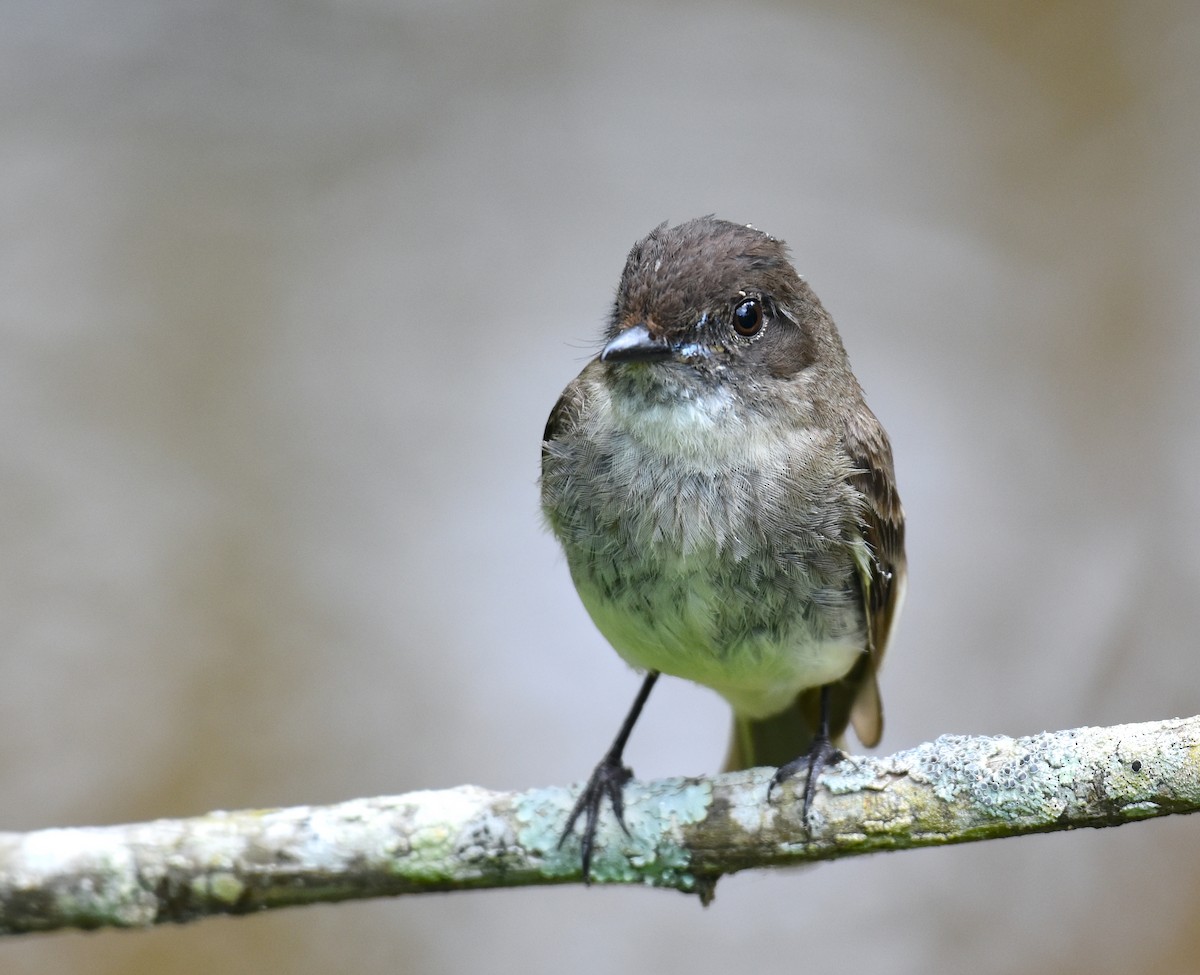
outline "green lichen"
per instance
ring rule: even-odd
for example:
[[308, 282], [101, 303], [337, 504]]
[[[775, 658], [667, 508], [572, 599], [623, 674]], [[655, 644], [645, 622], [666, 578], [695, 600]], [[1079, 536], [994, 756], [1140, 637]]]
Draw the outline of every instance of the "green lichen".
[[480, 789], [465, 787], [460, 789], [415, 793], [419, 801], [412, 801], [407, 811], [410, 821], [409, 846], [401, 861], [403, 874], [417, 882], [434, 883], [445, 879], [456, 872], [455, 867], [462, 862], [460, 852], [474, 842], [474, 832], [481, 828], [478, 818], [486, 805], [488, 794]]
[[905, 760], [914, 779], [930, 783], [937, 799], [949, 804], [966, 802], [975, 808], [986, 808], [1011, 821], [1032, 817], [1051, 819], [1062, 813], [1066, 803], [1061, 793], [1046, 783], [1059, 777], [1049, 770], [1060, 769], [1069, 781], [1076, 773], [1077, 758], [1068, 751], [1050, 751], [1021, 745], [1009, 737], [971, 738], [959, 736], [944, 736], [931, 743], [926, 743], [898, 758]]
[[210, 889], [212, 896], [222, 903], [228, 905], [236, 904], [245, 891], [245, 885], [236, 875], [228, 872], [220, 872], [210, 877]]
[[[713, 800], [710, 782], [674, 778], [647, 785], [631, 781], [624, 790], [626, 834], [606, 803], [601, 811], [595, 837], [595, 846], [591, 867], [591, 881], [599, 883], [627, 883], [641, 881], [651, 886], [665, 886], [689, 890], [695, 885], [689, 870], [690, 856], [682, 842], [682, 829], [704, 819]], [[578, 794], [573, 790], [550, 788], [518, 796], [513, 809], [519, 826], [517, 840], [524, 849], [541, 858], [543, 871], [547, 876], [566, 877], [578, 875], [580, 868], [579, 822], [573, 834], [560, 844], [563, 829]]]

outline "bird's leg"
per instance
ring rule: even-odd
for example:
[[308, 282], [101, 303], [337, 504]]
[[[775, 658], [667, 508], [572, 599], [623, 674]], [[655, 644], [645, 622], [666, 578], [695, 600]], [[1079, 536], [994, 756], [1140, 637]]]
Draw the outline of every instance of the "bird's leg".
[[599, 812], [603, 800], [607, 796], [620, 827], [629, 835], [623, 816], [623, 787], [632, 776], [632, 772], [623, 762], [623, 751], [632, 730], [659, 675], [658, 671], [649, 671], [611, 747], [595, 768], [571, 812], [558, 843], [559, 849], [572, 832], [578, 819], [583, 815], [584, 823], [581, 838], [583, 881], [590, 885], [590, 867]]
[[844, 754], [833, 745], [829, 732], [829, 723], [831, 684], [821, 687], [819, 698], [819, 727], [808, 750], [777, 769], [768, 788], [768, 800], [776, 787], [802, 769], [807, 768], [807, 776], [804, 789], [802, 815], [807, 830], [809, 824], [809, 814], [815, 794], [817, 780], [825, 768], [842, 760]]

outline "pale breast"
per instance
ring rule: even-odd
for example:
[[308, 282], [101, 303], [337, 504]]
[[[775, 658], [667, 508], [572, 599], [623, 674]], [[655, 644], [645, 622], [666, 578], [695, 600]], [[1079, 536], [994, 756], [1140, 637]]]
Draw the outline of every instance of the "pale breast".
[[666, 572], [646, 585], [612, 594], [585, 578], [576, 580], [580, 597], [599, 630], [627, 662], [640, 669], [657, 670], [711, 687], [727, 699], [736, 712], [747, 717], [765, 717], [784, 709], [801, 690], [835, 681], [847, 673], [864, 650], [865, 638], [860, 609], [850, 600], [824, 598], [825, 606], [801, 597], [750, 593], [726, 580], [722, 569], [698, 564], [692, 571]]

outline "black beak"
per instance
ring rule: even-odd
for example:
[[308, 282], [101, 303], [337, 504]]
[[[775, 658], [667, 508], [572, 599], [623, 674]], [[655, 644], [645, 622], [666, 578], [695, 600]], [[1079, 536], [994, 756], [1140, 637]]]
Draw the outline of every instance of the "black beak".
[[604, 362], [636, 362], [661, 361], [671, 357], [672, 350], [669, 344], [661, 338], [654, 337], [645, 323], [639, 323], [624, 329], [609, 341], [600, 354], [600, 360]]

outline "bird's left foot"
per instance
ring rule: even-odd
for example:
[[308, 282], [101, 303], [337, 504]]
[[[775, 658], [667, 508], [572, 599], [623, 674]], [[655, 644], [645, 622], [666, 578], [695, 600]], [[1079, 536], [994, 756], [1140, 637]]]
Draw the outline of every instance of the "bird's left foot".
[[826, 767], [837, 764], [845, 757], [844, 753], [834, 745], [827, 735], [817, 735], [808, 751], [779, 767], [775, 773], [768, 788], [768, 801], [777, 787], [803, 769], [808, 770], [804, 788], [802, 814], [806, 829], [809, 829], [809, 815], [819, 777]]

